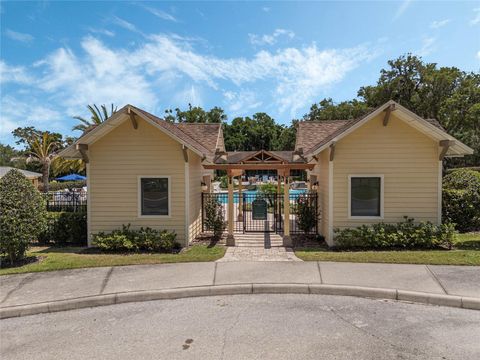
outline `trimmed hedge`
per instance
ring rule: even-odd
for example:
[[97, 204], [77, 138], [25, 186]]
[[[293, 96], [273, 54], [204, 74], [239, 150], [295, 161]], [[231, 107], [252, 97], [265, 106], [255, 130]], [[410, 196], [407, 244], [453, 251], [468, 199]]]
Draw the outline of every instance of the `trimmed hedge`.
[[336, 234], [335, 239], [336, 246], [340, 248], [361, 249], [412, 249], [416, 248], [427, 249], [444, 247], [450, 249], [455, 241], [456, 232], [453, 224], [446, 223], [441, 225], [435, 225], [429, 222], [415, 223], [413, 218], [405, 217], [405, 221], [394, 224], [389, 224], [381, 223], [369, 225], [363, 225], [357, 228], [335, 229]]
[[61, 246], [68, 245], [87, 246], [87, 216], [86, 212], [47, 212], [47, 229], [38, 236], [38, 241], [43, 244], [52, 244]]
[[[53, 181], [49, 183], [49, 191], [52, 192], [66, 189], [81, 188], [86, 186], [86, 180], [80, 180], [78, 181], [67, 181], [61, 182]], [[39, 187], [40, 190], [43, 191], [43, 184], [40, 184]]]
[[130, 230], [130, 224], [126, 226], [122, 224], [122, 229], [115, 230], [110, 233], [106, 233], [102, 232], [98, 233], [93, 236], [93, 244], [104, 251], [115, 252], [133, 252], [144, 251], [153, 252], [170, 253], [181, 248], [180, 244], [175, 241], [176, 237], [176, 233], [165, 230], [157, 230], [149, 228], [141, 228], [138, 230]]
[[443, 221], [454, 223], [460, 232], [480, 231], [480, 172], [467, 169], [460, 169], [451, 172], [443, 178]]

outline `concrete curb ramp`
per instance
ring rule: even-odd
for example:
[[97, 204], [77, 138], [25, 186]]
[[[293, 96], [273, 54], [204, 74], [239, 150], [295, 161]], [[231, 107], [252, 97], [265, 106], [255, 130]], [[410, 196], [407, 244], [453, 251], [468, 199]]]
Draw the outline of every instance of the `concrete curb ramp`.
[[349, 296], [382, 299], [388, 299], [460, 308], [480, 310], [480, 298], [476, 298], [419, 292], [394, 289], [336, 285], [306, 284], [273, 284], [263, 283], [261, 284], [247, 284], [203, 286], [144, 291], [125, 292], [91, 296], [71, 299], [17, 306], [4, 307], [0, 309], [0, 319], [25, 316], [46, 313], [125, 303], [157, 300], [174, 299], [193, 297], [231, 295], [248, 294], [264, 294], [268, 293], [281, 294], [307, 294]]

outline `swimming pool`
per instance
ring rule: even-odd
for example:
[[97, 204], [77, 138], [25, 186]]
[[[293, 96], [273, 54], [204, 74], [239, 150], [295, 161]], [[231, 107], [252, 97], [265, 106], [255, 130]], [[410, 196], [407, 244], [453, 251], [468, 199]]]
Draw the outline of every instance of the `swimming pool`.
[[[246, 190], [241, 192], [244, 198], [245, 203], [250, 203], [254, 201], [260, 193], [258, 190]], [[221, 204], [227, 204], [228, 202], [228, 192], [223, 192], [222, 193], [218, 193], [214, 194], [217, 195], [218, 199]], [[289, 193], [291, 197], [296, 195], [300, 195], [306, 193], [307, 193], [307, 189], [290, 189]], [[239, 195], [237, 190], [235, 193], [234, 191], [234, 203], [238, 203], [239, 201]]]

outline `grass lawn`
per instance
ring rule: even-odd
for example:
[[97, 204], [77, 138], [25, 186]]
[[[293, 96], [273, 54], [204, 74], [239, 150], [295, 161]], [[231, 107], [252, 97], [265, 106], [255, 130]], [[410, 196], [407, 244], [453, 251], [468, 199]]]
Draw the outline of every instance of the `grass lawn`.
[[13, 268], [8, 268], [0, 269], [0, 275], [58, 270], [91, 267], [112, 266], [167, 263], [190, 262], [197, 262], [214, 261], [222, 257], [225, 252], [225, 247], [220, 246], [195, 245], [178, 254], [111, 254], [93, 253], [86, 251], [86, 247], [32, 247], [27, 255], [41, 257], [41, 261]]
[[468, 234], [460, 234], [455, 244], [455, 250], [417, 250], [395, 251], [333, 251], [325, 246], [321, 246], [314, 248], [301, 248], [295, 249], [296, 256], [306, 261], [332, 261], [355, 262], [390, 263], [424, 264], [465, 265], [480, 265], [480, 233], [470, 233]]

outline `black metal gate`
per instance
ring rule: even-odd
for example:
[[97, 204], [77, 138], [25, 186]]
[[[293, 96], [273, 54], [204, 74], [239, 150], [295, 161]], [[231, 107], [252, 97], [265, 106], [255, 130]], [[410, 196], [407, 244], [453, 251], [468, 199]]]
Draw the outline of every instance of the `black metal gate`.
[[282, 219], [282, 194], [268, 194], [257, 192], [253, 193], [247, 192], [242, 194], [243, 200], [243, 212], [242, 216], [244, 232], [279, 232], [282, 227], [281, 225]]
[[[269, 232], [282, 234], [284, 226], [284, 195], [275, 193], [271, 194], [254, 191], [243, 191], [241, 202], [237, 191], [234, 194], [234, 207], [234, 232], [238, 233], [255, 232]], [[319, 217], [318, 210], [318, 198], [317, 193], [309, 192], [294, 192], [292, 191], [289, 196], [290, 206], [290, 234], [317, 234]], [[212, 201], [216, 204], [223, 217], [224, 221], [228, 221], [228, 195], [225, 191], [224, 193], [202, 193], [202, 231], [210, 231], [207, 219], [207, 207], [212, 205]], [[304, 218], [307, 211], [315, 220], [305, 227], [305, 221], [302, 221], [302, 212]]]

